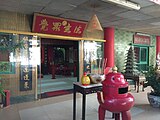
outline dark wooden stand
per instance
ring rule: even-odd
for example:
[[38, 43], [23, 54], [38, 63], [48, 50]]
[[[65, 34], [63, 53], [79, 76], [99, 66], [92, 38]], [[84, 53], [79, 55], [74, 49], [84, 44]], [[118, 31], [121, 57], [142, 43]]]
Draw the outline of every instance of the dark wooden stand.
[[144, 91], [144, 83], [146, 80], [147, 79], [143, 76], [128, 76], [124, 75], [124, 77], [126, 80], [129, 79], [134, 80], [135, 84], [135, 89], [137, 92], [138, 94], [139, 90], [139, 86], [142, 85], [142, 91]]
[[76, 83], [73, 83], [73, 89], [74, 87], [73, 91], [74, 89], [73, 94], [73, 120], [76, 120], [76, 92], [78, 92], [82, 94], [83, 95], [82, 104], [82, 120], [85, 120], [85, 116], [86, 104], [86, 95], [89, 94], [96, 93], [98, 91], [102, 91], [102, 84], [94, 84], [86, 86], [80, 85], [82, 84], [78, 82], [74, 82]]

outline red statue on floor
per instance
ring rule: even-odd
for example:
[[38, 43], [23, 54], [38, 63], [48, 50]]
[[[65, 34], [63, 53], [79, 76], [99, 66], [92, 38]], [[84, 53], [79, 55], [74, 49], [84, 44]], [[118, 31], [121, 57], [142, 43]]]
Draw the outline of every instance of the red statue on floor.
[[122, 115], [122, 120], [131, 120], [131, 116], [130, 111], [131, 107], [133, 107], [134, 103], [134, 97], [129, 93], [128, 92], [128, 83], [124, 78], [124, 77], [121, 73], [117, 73], [117, 67], [114, 67], [113, 70], [113, 72], [106, 75], [106, 79], [102, 82], [102, 92], [98, 92], [97, 95], [97, 96], [99, 103], [100, 103], [98, 113], [99, 111], [99, 120], [104, 120], [105, 118], [105, 111], [107, 110], [113, 113], [115, 120], [120, 120], [120, 112]]

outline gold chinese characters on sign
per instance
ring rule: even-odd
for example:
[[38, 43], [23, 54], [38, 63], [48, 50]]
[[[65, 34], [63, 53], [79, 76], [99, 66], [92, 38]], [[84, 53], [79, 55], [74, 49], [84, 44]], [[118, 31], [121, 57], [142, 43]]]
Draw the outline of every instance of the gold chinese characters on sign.
[[82, 37], [82, 34], [86, 26], [86, 22], [72, 20], [61, 18], [54, 17], [40, 14], [35, 14], [34, 18], [33, 29], [32, 31], [38, 33], [42, 33], [58, 35], [68, 36], [77, 37]]
[[[77, 34], [81, 34], [82, 32], [82, 26], [78, 25], [80, 26], [71, 26], [71, 24], [70, 23], [66, 21], [61, 21], [63, 22], [52, 22], [52, 30], [55, 31], [61, 31], [65, 33], [71, 33], [72, 32]], [[49, 25], [48, 27], [48, 21], [46, 19], [42, 19], [40, 24], [39, 24], [41, 31], [46, 31], [50, 29], [48, 29]], [[73, 31], [71, 31], [71, 28], [74, 27]]]
[[22, 91], [31, 90], [32, 88], [32, 75], [31, 66], [27, 65], [21, 65], [21, 76], [20, 87], [20, 91]]

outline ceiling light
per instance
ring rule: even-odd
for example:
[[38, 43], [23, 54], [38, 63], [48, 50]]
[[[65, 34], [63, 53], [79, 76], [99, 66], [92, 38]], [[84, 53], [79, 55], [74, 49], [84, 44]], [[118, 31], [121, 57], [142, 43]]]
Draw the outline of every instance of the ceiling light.
[[114, 3], [127, 8], [132, 9], [139, 10], [141, 8], [139, 4], [126, 0], [101, 0], [104, 2], [109, 2]]
[[136, 32], [135, 34], [138, 35], [145, 36], [149, 36], [150, 38], [150, 35], [145, 33]]
[[150, 1], [160, 5], [160, 0], [148, 0]]

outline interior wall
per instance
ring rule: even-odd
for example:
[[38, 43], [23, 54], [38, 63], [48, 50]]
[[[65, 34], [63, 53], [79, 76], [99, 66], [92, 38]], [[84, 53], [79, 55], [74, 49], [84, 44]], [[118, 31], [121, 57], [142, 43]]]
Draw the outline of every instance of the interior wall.
[[32, 16], [27, 15], [14, 12], [2, 11], [0, 11], [0, 30], [7, 30], [20, 31], [31, 32], [31, 30], [32, 26], [31, 28], [32, 22]]
[[[11, 67], [13, 70], [13, 72], [8, 73], [1, 71], [0, 77], [1, 77], [2, 84], [4, 88], [4, 89], [9, 90], [10, 90], [11, 96], [11, 97], [16, 96], [26, 95], [35, 94], [36, 86], [35, 88], [36, 84], [37, 74], [36, 70], [37, 68], [36, 66], [32, 66], [32, 69], [30, 70], [32, 75], [32, 88], [31, 90], [27, 90], [21, 91], [20, 88], [22, 85], [20, 83], [21, 78], [20, 77], [21, 73], [22, 59], [21, 61], [22, 53], [20, 49], [21, 48], [17, 48], [14, 52], [14, 56], [12, 57], [15, 57], [11, 60], [6, 60], [4, 61], [4, 59], [0, 59], [0, 62], [6, 62], [14, 63], [12, 67]], [[20, 40], [20, 35], [16, 34], [9, 34], [14, 38], [15, 38], [17, 42], [20, 42], [21, 38]], [[6, 54], [1, 54], [2, 56], [0, 57], [6, 56]], [[25, 54], [23, 56], [27, 57], [27, 53]], [[1, 51], [1, 53], [4, 53], [4, 51]], [[2, 33], [1, 33], [2, 35], [4, 34]], [[10, 57], [9, 55], [8, 57]]]
[[[119, 73], [120, 72], [124, 72], [125, 62], [127, 52], [130, 46], [128, 45], [131, 43], [133, 43], [133, 35], [135, 34], [134, 32], [126, 31], [118, 29], [115, 29], [115, 64], [118, 68]], [[153, 36], [150, 36], [151, 40], [151, 46], [152, 46], [154, 47], [149, 47], [149, 65], [153, 65], [155, 64], [156, 56], [155, 58], [156, 50], [156, 40], [155, 36], [151, 35]]]

